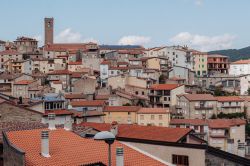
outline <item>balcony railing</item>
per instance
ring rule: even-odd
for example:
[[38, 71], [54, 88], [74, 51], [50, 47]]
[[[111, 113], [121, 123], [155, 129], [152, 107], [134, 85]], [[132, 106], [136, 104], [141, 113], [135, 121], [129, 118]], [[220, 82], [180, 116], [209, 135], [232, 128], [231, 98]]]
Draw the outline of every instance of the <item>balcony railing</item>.
[[195, 106], [195, 109], [200, 110], [204, 110], [205, 109], [206, 110], [213, 109], [213, 105], [203, 105], [205, 106], [199, 105], [201, 106]]

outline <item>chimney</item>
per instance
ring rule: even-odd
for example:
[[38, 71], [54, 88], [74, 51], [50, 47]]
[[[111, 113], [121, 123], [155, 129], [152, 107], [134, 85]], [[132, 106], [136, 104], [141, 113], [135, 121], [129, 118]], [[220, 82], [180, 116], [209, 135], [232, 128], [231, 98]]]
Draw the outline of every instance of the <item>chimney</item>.
[[64, 129], [68, 131], [72, 130], [72, 122], [73, 121], [70, 120], [66, 121], [64, 125]]
[[50, 157], [49, 152], [49, 131], [42, 131], [41, 134], [41, 155], [44, 157]]
[[124, 155], [123, 148], [122, 147], [117, 147], [116, 150], [116, 166], [124, 166], [124, 156], [123, 153]]
[[49, 129], [51, 130], [55, 130], [56, 129], [55, 126], [55, 113], [48, 113]]
[[114, 120], [111, 124], [110, 132], [113, 134], [114, 134], [115, 137], [118, 133], [118, 123], [115, 121]]

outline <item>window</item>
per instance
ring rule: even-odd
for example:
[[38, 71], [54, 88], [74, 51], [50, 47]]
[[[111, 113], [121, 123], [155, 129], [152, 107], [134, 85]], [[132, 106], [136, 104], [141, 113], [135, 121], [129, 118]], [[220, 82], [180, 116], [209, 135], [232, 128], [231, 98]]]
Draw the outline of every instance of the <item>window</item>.
[[131, 115], [130, 111], [129, 113], [128, 111], [128, 115]]
[[144, 92], [142, 92], [142, 95], [144, 95]]
[[159, 115], [159, 120], [162, 120], [162, 115]]
[[140, 115], [140, 119], [143, 120], [144, 120], [144, 115]]
[[114, 71], [111, 71], [111, 74], [114, 74]]
[[167, 101], [167, 97], [164, 97], [164, 101]]
[[189, 161], [188, 156], [180, 155], [173, 154], [172, 157], [172, 164], [180, 165], [185, 166], [189, 166]]
[[138, 91], [135, 91], [135, 94], [138, 95]]
[[154, 115], [151, 115], [151, 120], [154, 120], [155, 116], [154, 118]]
[[198, 126], [194, 126], [194, 130], [198, 130]]

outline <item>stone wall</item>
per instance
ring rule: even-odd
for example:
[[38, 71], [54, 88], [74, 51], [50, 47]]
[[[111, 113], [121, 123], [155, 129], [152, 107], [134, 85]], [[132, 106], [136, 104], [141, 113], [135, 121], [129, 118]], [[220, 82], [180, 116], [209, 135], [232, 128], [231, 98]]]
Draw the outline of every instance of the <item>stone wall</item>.
[[205, 162], [206, 166], [223, 166], [221, 165], [230, 166], [243, 166], [243, 165], [233, 162], [232, 162], [228, 160], [223, 159], [225, 158], [218, 157], [209, 153], [206, 153], [206, 154], [205, 158], [206, 156]]
[[9, 103], [4, 103], [0, 104], [0, 121], [3, 122], [15, 121], [24, 122], [40, 122], [42, 118], [42, 114], [37, 112], [33, 111], [20, 107], [14, 105]]
[[4, 166], [24, 166], [25, 164], [25, 153], [20, 149], [19, 149], [11, 144], [6, 137], [5, 133], [4, 135], [3, 133], [3, 154], [4, 162]]

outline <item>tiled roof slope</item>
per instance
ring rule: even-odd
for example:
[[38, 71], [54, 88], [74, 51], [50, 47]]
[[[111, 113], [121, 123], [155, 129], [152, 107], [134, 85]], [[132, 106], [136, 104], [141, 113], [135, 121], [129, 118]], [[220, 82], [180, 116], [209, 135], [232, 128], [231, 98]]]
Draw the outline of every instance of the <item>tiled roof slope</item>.
[[[42, 129], [38, 129], [34, 130], [29, 130], [19, 131], [7, 132], [7, 136], [10, 142], [25, 152], [25, 165], [28, 166], [34, 166], [32, 165], [41, 166], [47, 165], [54, 166], [66, 165], [75, 166], [88, 164], [90, 163], [101, 162], [106, 165], [108, 165], [108, 159], [107, 155], [108, 149], [108, 145], [103, 141], [97, 141], [90, 139], [83, 138], [69, 131], [65, 131], [64, 129], [60, 129], [49, 131], [49, 141], [50, 157], [48, 158], [41, 156], [40, 151], [41, 147], [41, 133]], [[134, 165], [139, 166], [161, 166], [166, 165], [141, 153], [125, 145], [115, 141], [112, 145], [111, 156], [112, 154], [112, 165], [115, 166], [116, 160], [115, 155], [116, 147], [124, 147], [124, 166], [130, 166]], [[32, 142], [31, 144], [28, 142]]]
[[[165, 127], [149, 126], [129, 125], [123, 124], [119, 124], [118, 127], [118, 133], [117, 137], [129, 138], [136, 139], [153, 140], [158, 141], [173, 142], [177, 142], [185, 136], [190, 132], [192, 131], [192, 129], [186, 128], [171, 128]], [[91, 127], [99, 131], [109, 131], [111, 127], [111, 125], [106, 123], [98, 123], [84, 122], [86, 123], [81, 123], [81, 125], [87, 127]]]

